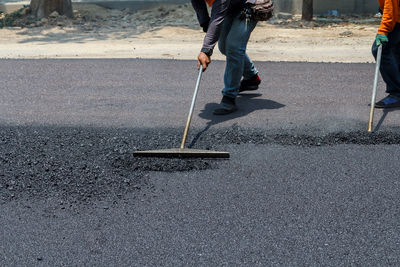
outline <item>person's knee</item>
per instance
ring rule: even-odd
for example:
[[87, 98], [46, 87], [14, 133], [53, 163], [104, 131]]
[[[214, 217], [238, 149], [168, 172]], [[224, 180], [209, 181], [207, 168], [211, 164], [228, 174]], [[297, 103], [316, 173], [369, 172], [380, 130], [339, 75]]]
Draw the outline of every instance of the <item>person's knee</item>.
[[233, 42], [229, 42], [231, 43], [226, 43], [225, 47], [225, 51], [226, 55], [232, 55], [237, 56], [244, 55], [246, 51], [247, 50], [240, 47], [240, 46]]

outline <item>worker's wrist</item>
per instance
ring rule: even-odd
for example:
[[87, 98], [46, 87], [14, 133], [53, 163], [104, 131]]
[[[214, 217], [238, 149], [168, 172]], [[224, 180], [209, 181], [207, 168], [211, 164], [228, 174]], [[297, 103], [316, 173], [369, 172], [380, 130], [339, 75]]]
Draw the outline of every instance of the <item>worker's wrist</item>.
[[203, 48], [202, 47], [201, 52], [205, 54], [209, 57], [211, 57], [213, 53], [213, 50], [209, 48]]

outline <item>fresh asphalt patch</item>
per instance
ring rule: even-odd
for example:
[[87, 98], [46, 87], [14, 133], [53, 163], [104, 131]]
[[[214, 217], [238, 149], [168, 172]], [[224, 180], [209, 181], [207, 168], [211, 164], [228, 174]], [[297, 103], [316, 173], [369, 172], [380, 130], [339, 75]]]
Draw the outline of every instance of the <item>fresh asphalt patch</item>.
[[[200, 159], [182, 159], [138, 158], [133, 156], [133, 151], [140, 149], [159, 149], [179, 147], [180, 138], [182, 133], [176, 129], [143, 130], [84, 127], [16, 126], [1, 126], [0, 131], [0, 201], [4, 203], [23, 198], [41, 198], [56, 197], [72, 202], [85, 203], [107, 198], [118, 199], [123, 198], [125, 194], [137, 191], [144, 187], [149, 186], [148, 176], [149, 172], [187, 172], [218, 168], [224, 165], [224, 160]], [[205, 132], [193, 130], [189, 146], [195, 148], [218, 150], [225, 145], [256, 144], [264, 145], [273, 144], [285, 146], [302, 146], [307, 147], [330, 146], [342, 144], [375, 145], [383, 144], [387, 145], [400, 144], [400, 133], [394, 132], [369, 133], [365, 132], [332, 133], [318, 136], [289, 134], [272, 134], [261, 130], [251, 129], [245, 129], [234, 125], [227, 129], [210, 130]]]
[[[152, 265], [175, 266], [187, 265], [332, 266], [354, 265], [367, 266], [399, 266], [399, 193], [400, 128], [396, 128], [400, 117], [397, 111], [376, 112], [376, 133], [369, 134], [366, 130], [374, 68], [374, 64], [343, 64], [256, 62], [264, 82], [256, 94], [243, 94], [238, 99], [238, 112], [226, 117], [212, 117], [212, 111], [220, 99], [224, 62], [216, 60], [202, 81], [196, 112], [187, 143], [187, 147], [231, 152], [229, 160], [134, 158], [134, 150], [166, 149], [179, 147], [197, 72], [193, 61], [158, 60], [2, 60], [1, 71], [3, 75], [0, 130], [0, 266], [58, 266], [93, 265], [97, 266]], [[381, 82], [378, 99], [385, 93]]]
[[85, 202], [111, 196], [119, 198], [128, 192], [139, 190], [146, 182], [146, 172], [153, 171], [185, 171], [206, 169], [216, 166], [213, 162], [204, 160], [190, 160], [142, 159], [134, 158], [132, 152], [140, 146], [159, 148], [178, 144], [172, 140], [176, 138], [176, 134], [166, 133], [149, 135], [132, 130], [118, 130], [94, 128], [38, 127], [1, 127], [0, 132], [0, 200], [4, 202], [22, 197], [44, 197], [55, 196], [72, 201]]

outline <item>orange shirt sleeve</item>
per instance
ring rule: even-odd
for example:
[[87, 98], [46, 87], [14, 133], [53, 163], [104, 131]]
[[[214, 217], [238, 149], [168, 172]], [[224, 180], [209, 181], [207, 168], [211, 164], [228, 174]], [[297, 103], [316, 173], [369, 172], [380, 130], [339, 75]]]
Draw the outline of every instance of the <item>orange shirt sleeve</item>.
[[391, 31], [392, 32], [397, 22], [399, 14], [399, 2], [400, 0], [379, 0], [380, 6], [383, 12], [383, 14], [381, 24], [378, 30], [378, 34], [388, 35]]

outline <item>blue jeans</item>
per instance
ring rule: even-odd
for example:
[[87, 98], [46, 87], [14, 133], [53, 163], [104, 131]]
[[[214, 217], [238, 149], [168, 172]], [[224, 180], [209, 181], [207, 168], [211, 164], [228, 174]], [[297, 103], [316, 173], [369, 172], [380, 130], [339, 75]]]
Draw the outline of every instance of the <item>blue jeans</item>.
[[[400, 24], [396, 24], [394, 29], [388, 36], [389, 42], [383, 46], [382, 53], [382, 59], [380, 68], [380, 72], [382, 77], [386, 84], [386, 93], [392, 94], [400, 96]], [[376, 60], [377, 54], [378, 47], [374, 41], [372, 48], [372, 53]]]
[[257, 74], [258, 72], [253, 63], [248, 56], [246, 52], [247, 44], [251, 33], [254, 29], [258, 21], [252, 20], [247, 21], [240, 19], [240, 15], [233, 16], [228, 14], [225, 18], [222, 30], [218, 42], [219, 49], [222, 54], [226, 56], [226, 67], [224, 77], [224, 88], [222, 91], [222, 95], [235, 98], [239, 92], [241, 78], [248, 79]]

